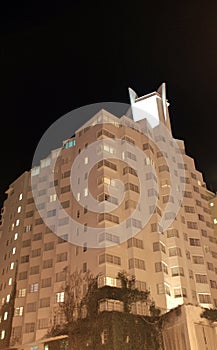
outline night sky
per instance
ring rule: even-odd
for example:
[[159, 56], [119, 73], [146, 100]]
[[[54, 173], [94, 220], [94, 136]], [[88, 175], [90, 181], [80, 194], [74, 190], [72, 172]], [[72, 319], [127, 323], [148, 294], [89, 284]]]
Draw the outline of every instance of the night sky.
[[14, 8], [11, 2], [1, 7], [0, 82], [1, 92], [1, 133], [0, 142], [1, 150], [0, 205], [5, 197], [4, 193], [10, 183], [25, 171], [30, 169], [32, 160], [36, 146], [46, 129], [56, 120], [73, 109], [92, 103], [107, 101], [129, 103], [128, 86], [132, 87], [140, 96], [156, 90], [163, 81], [167, 83], [167, 96], [170, 103], [170, 115], [174, 138], [184, 139], [187, 153], [195, 159], [196, 166], [202, 173], [209, 189], [217, 191], [217, 100], [216, 96], [217, 76], [217, 0], [195, 1], [119, 1], [54, 1], [50, 2], [45, 0], [42, 5], [37, 1], [17, 2]]

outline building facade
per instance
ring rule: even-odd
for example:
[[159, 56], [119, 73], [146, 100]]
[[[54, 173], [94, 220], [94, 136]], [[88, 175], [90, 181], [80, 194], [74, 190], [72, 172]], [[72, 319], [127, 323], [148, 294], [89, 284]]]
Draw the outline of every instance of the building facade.
[[[64, 299], [63, 284], [66, 278], [67, 269], [72, 272], [77, 269], [84, 275], [89, 271], [98, 278], [99, 288], [105, 285], [118, 286], [117, 273], [125, 270], [129, 276], [135, 276], [136, 287], [141, 290], [148, 289], [157, 307], [166, 312], [182, 304], [191, 304], [206, 307], [217, 307], [217, 245], [211, 213], [210, 199], [202, 175], [195, 167], [194, 160], [186, 154], [183, 140], [173, 140], [171, 130], [164, 84], [158, 91], [139, 98], [130, 90], [132, 118], [125, 116], [118, 118], [107, 111], [101, 110], [93, 117], [57, 150], [53, 150], [40, 164], [22, 175], [12, 183], [7, 191], [8, 196], [3, 206], [0, 230], [0, 266], [1, 270], [0, 289], [1, 316], [0, 331], [0, 348], [4, 349], [8, 346], [21, 346], [25, 349], [37, 350], [37, 344], [53, 325], [61, 324], [65, 319], [58, 306]], [[141, 314], [145, 311], [145, 305], [135, 305], [134, 313]], [[97, 210], [92, 210], [90, 196], [99, 202]], [[77, 167], [72, 178], [71, 167], [78, 158]], [[87, 287], [84, 280], [82, 287], [84, 295]], [[92, 158], [96, 159], [89, 171]], [[94, 144], [94, 151], [90, 148]]]

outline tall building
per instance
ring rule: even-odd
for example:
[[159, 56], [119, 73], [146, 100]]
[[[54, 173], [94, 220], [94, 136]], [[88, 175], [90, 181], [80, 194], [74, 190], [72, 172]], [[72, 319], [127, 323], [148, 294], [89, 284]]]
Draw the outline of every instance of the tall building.
[[[69, 139], [65, 141], [60, 149], [54, 150], [34, 168], [23, 174], [9, 186], [2, 211], [0, 231], [0, 300], [1, 306], [0, 341], [0, 349], [5, 349], [8, 344], [27, 350], [37, 350], [37, 342], [43, 338], [52, 325], [62, 324], [64, 317], [58, 304], [64, 300], [63, 284], [66, 278], [67, 271], [81, 271], [85, 275], [89, 270], [94, 276], [98, 275], [98, 286], [110, 285], [118, 287], [117, 272], [125, 270], [129, 276], [135, 276], [136, 287], [141, 290], [148, 289], [157, 306], [165, 313], [181, 304], [201, 305], [203, 307], [217, 307], [217, 248], [207, 191], [202, 175], [195, 167], [194, 160], [186, 154], [183, 141], [173, 139], [171, 129], [164, 83], [158, 91], [139, 98], [134, 91], [130, 90], [132, 112], [130, 117], [125, 115], [119, 118], [105, 110], [101, 110], [95, 115]], [[146, 313], [145, 305], [137, 303], [132, 312], [139, 314]], [[87, 286], [84, 281], [82, 287], [85, 294]]]

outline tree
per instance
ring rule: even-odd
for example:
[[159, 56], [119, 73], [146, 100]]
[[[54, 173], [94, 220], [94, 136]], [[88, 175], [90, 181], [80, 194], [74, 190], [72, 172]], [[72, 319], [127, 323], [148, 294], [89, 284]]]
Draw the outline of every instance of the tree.
[[66, 276], [65, 285], [63, 286], [64, 294], [64, 302], [60, 303], [60, 307], [65, 315], [66, 325], [66, 331], [68, 335], [69, 350], [77, 350], [78, 348], [76, 333], [78, 327], [78, 323], [82, 316], [82, 311], [85, 307], [85, 302], [84, 304], [85, 297], [83, 292], [83, 288], [84, 284], [88, 284], [87, 290], [89, 290], [89, 285], [93, 279], [93, 278], [88, 271], [85, 275], [80, 271], [76, 270], [70, 274], [68, 268], [65, 268]]
[[205, 309], [201, 314], [200, 316], [203, 318], [205, 318], [212, 322], [217, 322], [217, 309]]

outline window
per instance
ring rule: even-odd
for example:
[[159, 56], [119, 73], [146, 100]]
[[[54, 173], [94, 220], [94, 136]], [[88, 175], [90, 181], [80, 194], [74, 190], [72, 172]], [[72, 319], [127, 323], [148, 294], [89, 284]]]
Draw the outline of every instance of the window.
[[162, 272], [162, 271], [167, 274], [168, 274], [168, 269], [167, 265], [163, 262], [156, 262], [155, 265], [155, 272]]
[[66, 277], [66, 272], [65, 271], [61, 271], [57, 273], [56, 274], [56, 282], [58, 282], [65, 281]]
[[12, 255], [15, 255], [16, 253], [16, 247], [13, 247], [12, 250]]
[[53, 266], [53, 260], [51, 259], [46, 259], [48, 260], [44, 260], [43, 263], [43, 269], [48, 268], [54, 267]]
[[17, 293], [17, 297], [25, 297], [26, 295], [26, 290], [24, 287], [23, 289], [19, 289]]
[[211, 304], [211, 296], [208, 294], [202, 294], [198, 293], [199, 301], [200, 303]]
[[82, 268], [83, 273], [87, 272], [87, 262], [84, 262], [83, 265], [83, 270]]
[[8, 284], [9, 286], [12, 285], [13, 280], [11, 279], [13, 278], [9, 278], [8, 280]]
[[83, 252], [86, 252], [87, 250], [87, 243], [86, 241], [83, 245]]
[[3, 340], [4, 339], [6, 334], [5, 330], [2, 330], [1, 333], [1, 340]]
[[166, 285], [168, 284], [162, 282], [162, 283], [157, 284], [157, 293], [160, 294], [165, 294], [170, 295], [170, 289], [169, 285]]
[[61, 202], [62, 208], [64, 209], [70, 207], [70, 201], [69, 200], [67, 201]]
[[159, 166], [158, 170], [159, 168], [159, 172], [161, 172], [165, 171], [169, 172], [169, 167], [168, 166], [164, 164], [164, 165]]
[[52, 209], [54, 210], [51, 210], [47, 212], [47, 216], [48, 218], [51, 217], [56, 216], [56, 209]]
[[177, 237], [178, 238], [179, 237], [179, 233], [177, 229], [173, 228], [171, 228], [166, 231], [167, 235], [167, 238]]
[[172, 266], [171, 271], [173, 277], [178, 276], [184, 276], [184, 271], [183, 267], [181, 267], [175, 266], [177, 267], [173, 267]]
[[199, 283], [208, 283], [207, 280], [207, 275], [199, 274], [195, 274], [196, 282]]
[[13, 270], [15, 265], [14, 261], [13, 263], [12, 261], [10, 264], [10, 270]]
[[31, 246], [31, 241], [29, 238], [28, 240], [24, 240], [22, 246], [23, 247], [27, 247]]
[[8, 303], [10, 300], [10, 295], [9, 293], [6, 297], [6, 302]]
[[42, 318], [44, 319], [39, 319], [38, 322], [38, 329], [43, 329], [48, 328], [49, 323], [49, 319], [47, 318]]
[[110, 195], [106, 193], [103, 193], [98, 196], [98, 200], [99, 202], [106, 201], [107, 201], [114, 204], [118, 205], [118, 198], [114, 197], [115, 196], [110, 196]]
[[201, 256], [192, 256], [193, 263], [196, 264], [204, 264], [204, 258]]
[[99, 238], [98, 240], [99, 242], [108, 241], [118, 243], [120, 243], [120, 239], [119, 236], [111, 234], [112, 233], [109, 233], [103, 232], [99, 234]]
[[129, 239], [128, 239], [127, 243], [127, 247], [129, 248], [134, 247], [142, 249], [144, 249], [143, 242], [143, 241], [134, 237]]
[[30, 275], [39, 274], [39, 265], [35, 266], [32, 266], [30, 269]]
[[125, 160], [126, 158], [136, 161], [137, 157], [136, 159], [136, 155], [128, 151], [124, 151], [123, 153], [122, 151], [122, 159]]
[[32, 211], [30, 211], [26, 212], [25, 217], [28, 218], [33, 217], [34, 213], [33, 209]]
[[27, 279], [27, 271], [22, 271], [24, 272], [20, 272], [18, 275], [18, 280], [23, 280]]
[[62, 302], [64, 302], [64, 292], [57, 292], [56, 295], [56, 301], [57, 303]]
[[42, 233], [41, 232], [39, 233], [34, 234], [32, 240], [35, 241], [43, 239], [42, 238]]
[[182, 297], [187, 297], [187, 293], [186, 288], [179, 287], [175, 287], [177, 288], [174, 288], [174, 296], [175, 298]]
[[178, 247], [171, 247], [173, 248], [169, 248], [169, 254], [170, 258], [172, 256], [180, 256], [181, 257], [182, 256], [181, 249]]
[[44, 248], [45, 251], [52, 250], [54, 249], [54, 241], [50, 242], [45, 243]]
[[68, 260], [67, 259], [67, 252], [62, 252], [64, 253], [57, 254], [56, 262], [60, 262]]
[[121, 259], [120, 257], [109, 254], [103, 254], [99, 256], [99, 264], [105, 263], [106, 262], [111, 263], [117, 265], [121, 265]]
[[139, 193], [139, 186], [132, 183], [127, 183], [124, 185], [125, 191], [131, 190], [129, 191], [132, 191], [138, 193]]
[[70, 185], [66, 185], [68, 186], [61, 187], [60, 191], [62, 195], [63, 194], [66, 193], [70, 191]]
[[50, 305], [50, 297], [47, 297], [40, 299], [39, 303], [39, 307], [42, 308], [51, 306]]
[[37, 248], [37, 249], [32, 250], [32, 258], [37, 257], [41, 255], [41, 248]]
[[97, 138], [101, 136], [105, 136], [109, 138], [115, 138], [115, 135], [105, 129], [101, 129], [101, 130], [97, 132]]
[[24, 227], [24, 232], [31, 232], [32, 230], [32, 225], [31, 224]]
[[23, 314], [23, 308], [24, 310], [23, 306], [19, 307], [16, 307], [14, 311], [14, 315], [17, 316], [22, 316]]
[[42, 279], [41, 284], [41, 288], [44, 288], [52, 286], [51, 285], [52, 280], [50, 276], [49, 278]]
[[67, 149], [75, 146], [76, 144], [76, 140], [74, 139], [75, 140], [71, 140], [67, 142], [64, 144], [64, 148]]
[[184, 208], [185, 212], [190, 213], [195, 213], [195, 211], [194, 207], [190, 206], [184, 206]]
[[195, 222], [187, 221], [187, 227], [190, 229], [198, 229], [198, 227], [197, 222]]
[[17, 213], [20, 213], [22, 208], [21, 206], [18, 206]]
[[208, 270], [213, 271], [214, 271], [214, 267], [213, 263], [207, 262], [207, 266]]
[[101, 222], [105, 220], [113, 222], [119, 224], [119, 217], [115, 215], [113, 215], [109, 213], [103, 213], [99, 214], [98, 218], [98, 222]]
[[25, 263], [29, 262], [29, 255], [25, 255], [27, 256], [21, 256], [20, 261], [20, 263]]
[[49, 201], [50, 203], [56, 201], [57, 198], [57, 194], [56, 193], [49, 196]]
[[163, 251], [161, 252], [166, 253], [165, 246], [162, 242], [154, 242], [153, 245], [153, 249], [154, 253], [156, 251]]
[[38, 292], [39, 286], [39, 284], [38, 283], [34, 283], [30, 285], [29, 286], [29, 292], [31, 293]]
[[24, 329], [24, 333], [31, 333], [35, 331], [35, 323], [26, 323]]
[[137, 177], [137, 173], [132, 167], [128, 166], [127, 166], [123, 168], [123, 175], [128, 174], [130, 174]]
[[192, 198], [192, 192], [187, 191], [183, 191], [183, 196], [187, 198]]
[[98, 163], [98, 168], [103, 167], [101, 166], [105, 166], [115, 171], [117, 170], [117, 165], [107, 160], [104, 159], [99, 162]]
[[15, 233], [14, 238], [14, 240], [17, 240], [18, 238], [18, 233]]
[[217, 282], [214, 280], [210, 280], [210, 284], [211, 288], [213, 288], [217, 289]]
[[35, 312], [37, 308], [37, 303], [35, 302], [30, 302], [32, 303], [27, 303], [26, 308], [26, 312]]
[[145, 264], [144, 260], [139, 259], [135, 258], [130, 258], [132, 259], [129, 259], [128, 263], [129, 269], [135, 268], [145, 270]]
[[3, 316], [3, 320], [7, 320], [8, 316], [8, 312], [6, 312], [8, 311], [4, 312]]
[[84, 188], [84, 197], [87, 197], [88, 195], [88, 188]]
[[65, 217], [60, 219], [59, 220], [58, 222], [59, 226], [61, 226], [65, 225], [69, 223], [69, 218], [68, 217]]
[[189, 242], [191, 246], [201, 246], [200, 239], [194, 238], [189, 238]]

